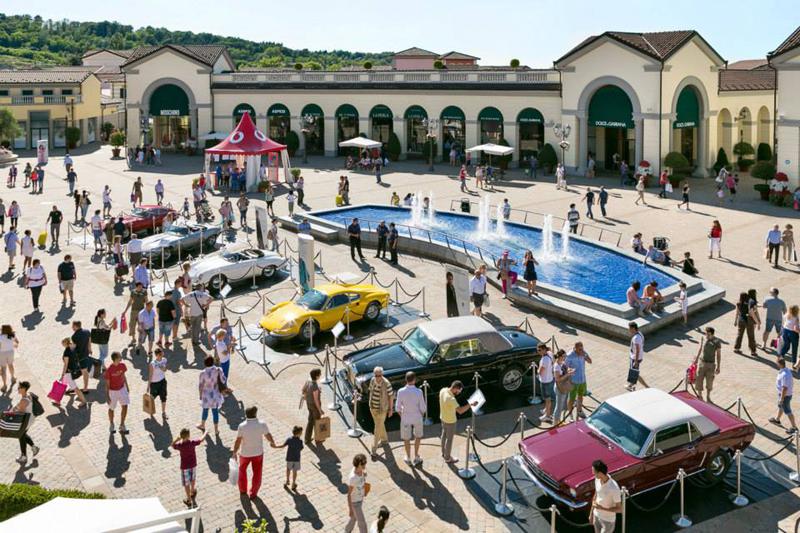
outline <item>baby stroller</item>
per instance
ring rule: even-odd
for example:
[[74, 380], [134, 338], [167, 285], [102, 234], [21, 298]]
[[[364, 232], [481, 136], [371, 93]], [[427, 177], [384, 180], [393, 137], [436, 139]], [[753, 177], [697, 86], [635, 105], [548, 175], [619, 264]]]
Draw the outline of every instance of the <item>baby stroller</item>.
[[660, 251], [664, 251], [668, 249], [668, 244], [669, 238], [665, 237], [653, 237], [653, 246]]
[[197, 211], [196, 213], [197, 221], [201, 223], [204, 222], [212, 222], [215, 217], [213, 211], [209, 205], [207, 200], [202, 200], [198, 205]]

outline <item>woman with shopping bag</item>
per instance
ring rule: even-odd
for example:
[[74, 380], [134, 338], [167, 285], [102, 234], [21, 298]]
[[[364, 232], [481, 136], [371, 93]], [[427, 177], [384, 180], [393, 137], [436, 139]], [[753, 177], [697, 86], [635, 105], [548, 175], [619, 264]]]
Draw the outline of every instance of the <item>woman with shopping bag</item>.
[[[62, 355], [62, 370], [60, 374], [60, 382], [67, 387], [65, 390], [74, 390], [79, 400], [78, 407], [83, 407], [87, 405], [85, 397], [82, 391], [76, 384], [75, 379], [81, 376], [81, 370], [75, 346], [71, 338], [67, 337], [62, 340], [62, 345], [64, 348]], [[60, 401], [54, 401], [54, 406], [61, 407]]]
[[29, 393], [30, 385], [29, 381], [21, 381], [18, 386], [18, 391], [20, 395], [19, 402], [10, 410], [14, 413], [27, 415], [27, 421], [19, 438], [21, 455], [16, 461], [23, 466], [27, 464], [27, 447], [30, 446], [34, 457], [39, 453], [39, 447], [36, 446], [28, 433], [36, 418], [33, 411], [34, 400], [33, 396]]

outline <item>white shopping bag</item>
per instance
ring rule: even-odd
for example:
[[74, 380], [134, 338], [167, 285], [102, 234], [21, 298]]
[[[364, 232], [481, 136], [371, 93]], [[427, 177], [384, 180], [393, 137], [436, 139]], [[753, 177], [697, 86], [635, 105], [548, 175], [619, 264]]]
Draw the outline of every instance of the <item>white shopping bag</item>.
[[672, 193], [673, 191], [673, 187], [671, 183], [669, 182], [667, 182], [665, 186], [665, 191], [669, 193]]
[[239, 466], [237, 461], [233, 456], [229, 461], [229, 476], [228, 480], [231, 485], [236, 485], [238, 482], [239, 470]]
[[490, 299], [489, 294], [487, 291], [484, 295], [483, 307], [488, 308], [490, 307]]

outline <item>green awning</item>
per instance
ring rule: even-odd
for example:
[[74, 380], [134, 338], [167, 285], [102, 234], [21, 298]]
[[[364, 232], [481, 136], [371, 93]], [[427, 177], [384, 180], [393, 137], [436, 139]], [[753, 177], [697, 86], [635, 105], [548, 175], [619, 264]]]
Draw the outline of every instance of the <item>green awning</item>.
[[593, 96], [589, 105], [589, 117], [588, 122], [590, 126], [595, 126], [611, 128], [634, 128], [632, 104], [626, 93], [619, 87], [611, 85], [606, 85], [597, 90]]
[[189, 115], [189, 99], [183, 89], [173, 84], [166, 84], [157, 88], [150, 97], [149, 108], [149, 113], [154, 116], [184, 116]]
[[678, 98], [676, 107], [677, 115], [676, 119], [673, 123], [673, 129], [693, 128], [699, 126], [699, 104], [695, 90], [688, 86], [683, 88]]
[[358, 118], [358, 113], [355, 107], [349, 104], [342, 104], [336, 111], [335, 116], [342, 118]]
[[241, 118], [243, 114], [248, 113], [254, 124], [256, 123], [256, 112], [254, 108], [249, 104], [245, 103], [241, 103], [234, 108], [233, 115], [234, 118], [237, 123]]
[[310, 115], [316, 117], [320, 117], [324, 116], [321, 108], [317, 105], [312, 103], [313, 104], [308, 104], [302, 109], [301, 115], [305, 116], [306, 115]]
[[544, 120], [543, 115], [536, 109], [528, 107], [524, 109], [518, 114], [517, 118], [517, 122], [522, 123], [538, 123], [543, 124]]
[[283, 117], [291, 117], [288, 109], [284, 104], [276, 103], [269, 107], [267, 111], [267, 116], [270, 117], [274, 116]]
[[406, 110], [405, 115], [405, 119], [427, 119], [428, 115], [424, 108], [420, 106], [416, 105], [412, 105]]
[[465, 116], [463, 111], [459, 107], [453, 106], [448, 106], [441, 112], [440, 119], [443, 120], [465, 120]]
[[501, 122], [503, 121], [503, 117], [499, 110], [493, 107], [486, 107], [479, 113], [478, 118], [479, 121], [496, 121]]
[[394, 115], [388, 106], [380, 104], [375, 106], [374, 106], [370, 112], [370, 118], [375, 119], [392, 119]]

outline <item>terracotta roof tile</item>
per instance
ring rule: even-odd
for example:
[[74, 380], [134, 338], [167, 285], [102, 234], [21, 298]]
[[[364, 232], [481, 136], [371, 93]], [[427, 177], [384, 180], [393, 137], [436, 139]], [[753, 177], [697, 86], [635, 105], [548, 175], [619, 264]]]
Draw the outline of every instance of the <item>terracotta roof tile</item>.
[[95, 49], [89, 50], [82, 55], [83, 59], [90, 56], [101, 52], [106, 51], [124, 58], [129, 58], [133, 51], [132, 49], [126, 50], [109, 49], [105, 48]]
[[740, 69], [725, 69], [719, 71], [719, 91], [745, 91], [768, 90], [774, 90], [776, 86], [775, 75], [775, 71], [770, 69], [738, 70]]
[[774, 50], [768, 54], [768, 58], [782, 54], [800, 46], [800, 27], [799, 27], [788, 37]]
[[138, 47], [132, 51], [127, 61], [122, 65], [124, 66], [139, 60], [165, 48], [169, 48], [174, 50], [198, 61], [206, 65], [211, 66], [225, 50], [225, 46], [221, 45], [178, 45], [169, 44], [160, 46], [150, 46]]
[[425, 57], [438, 57], [438, 54], [418, 47], [412, 47], [395, 53], [394, 56], [398, 56]]
[[82, 82], [90, 76], [92, 76], [92, 71], [85, 69], [31, 69], [29, 70], [0, 70], [0, 84], [38, 84], [61, 83], [77, 84]]
[[587, 46], [598, 39], [605, 36], [613, 39], [658, 60], [664, 60], [697, 33], [692, 30], [679, 30], [675, 31], [653, 32], [623, 32], [609, 31], [599, 35], [588, 37], [556, 61], [557, 63]]
[[440, 59], [466, 59], [479, 60], [480, 58], [459, 52], [452, 51], [447, 53], [440, 56]]
[[745, 60], [741, 60], [733, 62], [728, 64], [727, 68], [733, 70], [752, 70], [766, 66], [768, 63], [766, 59], [749, 59]]

